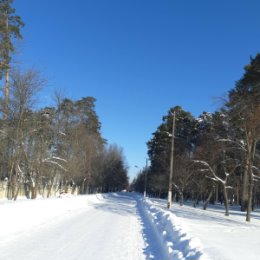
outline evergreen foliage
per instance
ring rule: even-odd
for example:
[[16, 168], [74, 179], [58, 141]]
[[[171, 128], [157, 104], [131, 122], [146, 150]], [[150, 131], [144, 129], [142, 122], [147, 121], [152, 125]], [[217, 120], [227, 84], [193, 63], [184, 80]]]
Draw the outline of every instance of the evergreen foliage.
[[[151, 164], [148, 173], [148, 194], [165, 197], [167, 193], [171, 152], [172, 112], [176, 111], [176, 123], [175, 136], [173, 185], [174, 199], [183, 204], [184, 199], [194, 200], [194, 207], [198, 201], [204, 201], [206, 209], [208, 201], [217, 202], [224, 202], [228, 216], [228, 205], [235, 203], [241, 205], [241, 210], [247, 211], [247, 221], [250, 221], [250, 212], [255, 206], [260, 204], [259, 190], [260, 170], [260, 90], [260, 54], [256, 54], [255, 58], [251, 58], [249, 65], [245, 66], [245, 72], [241, 79], [235, 83], [235, 87], [229, 91], [228, 99], [221, 109], [212, 114], [204, 112], [196, 119], [189, 112], [185, 111], [179, 106], [171, 108], [160, 124], [150, 141], [148, 141], [148, 154]], [[132, 188], [142, 192], [144, 188], [144, 172], [141, 172], [133, 182]]]
[[15, 10], [11, 5], [13, 2], [13, 0], [0, 0], [0, 43], [1, 41], [0, 47], [1, 45], [0, 52], [0, 62], [1, 66], [0, 67], [0, 71], [2, 72], [8, 68], [11, 61], [11, 57], [10, 54], [14, 52], [15, 49], [13, 44], [12, 41], [13, 38], [21, 39], [22, 37], [20, 30], [20, 28], [24, 26], [24, 24], [22, 21], [20, 16], [15, 15]]

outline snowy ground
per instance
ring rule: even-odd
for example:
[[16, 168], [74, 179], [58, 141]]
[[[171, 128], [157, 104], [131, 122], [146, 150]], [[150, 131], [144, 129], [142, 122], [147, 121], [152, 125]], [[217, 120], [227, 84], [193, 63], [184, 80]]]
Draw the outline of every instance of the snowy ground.
[[16, 260], [20, 259], [33, 260], [62, 260], [66, 259], [71, 260], [79, 260], [124, 259], [146, 259], [143, 250], [144, 246], [137, 214], [135, 201], [132, 197], [124, 196], [117, 196], [117, 194], [108, 196], [107, 200], [100, 195], [82, 196], [67, 198], [17, 202], [13, 203], [6, 203], [0, 206], [1, 215], [0, 216], [0, 260]]
[[16, 202], [0, 201], [0, 260], [16, 260], [20, 259], [35, 260], [65, 260], [101, 260], [143, 260], [147, 259], [162, 260], [204, 260], [208, 259], [219, 260], [247, 259], [248, 260], [259, 259], [260, 251], [260, 212], [254, 213], [254, 218], [251, 224], [245, 222], [245, 218], [239, 211], [233, 210], [229, 218], [224, 217], [222, 208], [212, 208], [207, 211], [186, 206], [182, 207], [174, 205], [172, 210], [168, 211], [165, 207], [167, 201], [152, 199], [143, 200], [143, 198], [133, 193], [120, 193], [116, 194], [79, 196], [48, 199], [26, 200], [20, 200]]
[[[230, 208], [230, 216], [228, 217], [224, 216], [224, 206], [222, 205], [209, 206], [209, 209], [205, 211], [201, 207], [195, 208], [191, 206], [184, 206], [180, 207], [178, 204], [174, 204], [171, 210], [188, 234], [199, 239], [203, 248], [202, 251], [208, 255], [209, 259], [216, 260], [255, 260], [260, 259], [260, 210], [258, 209], [252, 213], [252, 217], [251, 224], [245, 221], [246, 217], [244, 212], [240, 212], [239, 208], [234, 206]], [[149, 203], [155, 207], [166, 211], [166, 200], [151, 199]]]

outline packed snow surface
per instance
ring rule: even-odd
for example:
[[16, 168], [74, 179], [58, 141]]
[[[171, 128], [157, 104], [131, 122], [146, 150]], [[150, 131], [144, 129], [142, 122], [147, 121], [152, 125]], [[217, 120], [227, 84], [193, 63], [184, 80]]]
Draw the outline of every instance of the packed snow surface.
[[243, 259], [254, 260], [259, 259], [260, 251], [260, 212], [253, 213], [253, 223], [246, 223], [243, 214], [236, 210], [231, 210], [231, 217], [224, 217], [222, 206], [211, 208], [207, 211], [189, 206], [181, 207], [175, 204], [170, 211], [166, 209], [166, 200], [145, 199], [133, 193], [112, 193], [110, 194], [103, 194], [46, 199], [10, 201], [0, 200], [0, 260], [16, 260], [20, 259], [33, 260], [84, 260], [143, 260], [147, 259], [160, 260], [235, 260]]
[[16, 260], [20, 259], [33, 260], [76, 260], [127, 259], [145, 259], [141, 229], [136, 211], [136, 202], [132, 197], [126, 196], [120, 196], [116, 194], [108, 196], [106, 200], [100, 195], [83, 196], [20, 202], [14, 203], [8, 203], [1, 205], [1, 210], [0, 223], [0, 260]]

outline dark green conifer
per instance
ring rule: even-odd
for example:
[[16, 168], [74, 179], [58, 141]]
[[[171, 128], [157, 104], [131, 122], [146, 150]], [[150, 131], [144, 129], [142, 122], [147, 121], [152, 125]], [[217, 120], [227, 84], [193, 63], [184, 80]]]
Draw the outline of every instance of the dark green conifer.
[[5, 88], [4, 86], [5, 93], [5, 97], [4, 112], [6, 119], [8, 114], [9, 92], [9, 77], [11, 58], [11, 54], [13, 54], [15, 49], [13, 43], [14, 38], [19, 39], [23, 38], [19, 29], [24, 26], [24, 24], [19, 16], [15, 15], [15, 9], [11, 5], [13, 2], [13, 0], [0, 0], [0, 58], [0, 80], [5, 76]]

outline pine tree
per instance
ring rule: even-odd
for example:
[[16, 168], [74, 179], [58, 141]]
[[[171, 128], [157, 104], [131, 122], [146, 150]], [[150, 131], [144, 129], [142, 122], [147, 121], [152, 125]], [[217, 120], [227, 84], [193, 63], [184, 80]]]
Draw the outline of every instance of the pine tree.
[[[158, 127], [156, 132], [153, 134], [153, 138], [147, 143], [148, 147], [148, 153], [151, 163], [151, 170], [149, 179], [152, 183], [156, 190], [160, 194], [165, 193], [168, 187], [168, 180], [169, 170], [171, 155], [171, 150], [172, 130], [173, 112], [175, 112], [176, 116], [175, 136], [174, 155], [174, 161], [177, 157], [180, 162], [185, 162], [187, 161], [181, 157], [189, 157], [192, 151], [192, 133], [195, 123], [194, 119], [190, 113], [185, 111], [179, 106], [175, 106], [169, 110], [167, 115], [163, 117], [163, 123]], [[174, 185], [176, 189], [181, 196], [183, 195], [180, 188], [177, 176], [173, 174], [173, 179]], [[181, 165], [186, 168], [186, 165]], [[185, 178], [181, 179], [184, 180]]]
[[8, 117], [9, 93], [9, 75], [10, 71], [11, 55], [15, 49], [12, 41], [14, 38], [21, 39], [22, 37], [20, 32], [20, 28], [24, 26], [24, 24], [19, 16], [15, 15], [15, 9], [11, 7], [13, 0], [0, 0], [0, 58], [0, 79], [2, 79], [5, 74], [5, 88], [4, 86], [5, 91], [4, 118]]
[[227, 105], [234, 124], [243, 130], [244, 136], [243, 138], [246, 145], [245, 167], [243, 179], [242, 208], [244, 211], [247, 207], [247, 221], [250, 221], [250, 214], [252, 207], [252, 196], [254, 184], [254, 178], [253, 171], [255, 154], [257, 142], [260, 140], [260, 74], [260, 54], [257, 54], [255, 58], [251, 58], [250, 64], [245, 67], [245, 72], [243, 76], [236, 84], [235, 88], [229, 92], [229, 101]]

